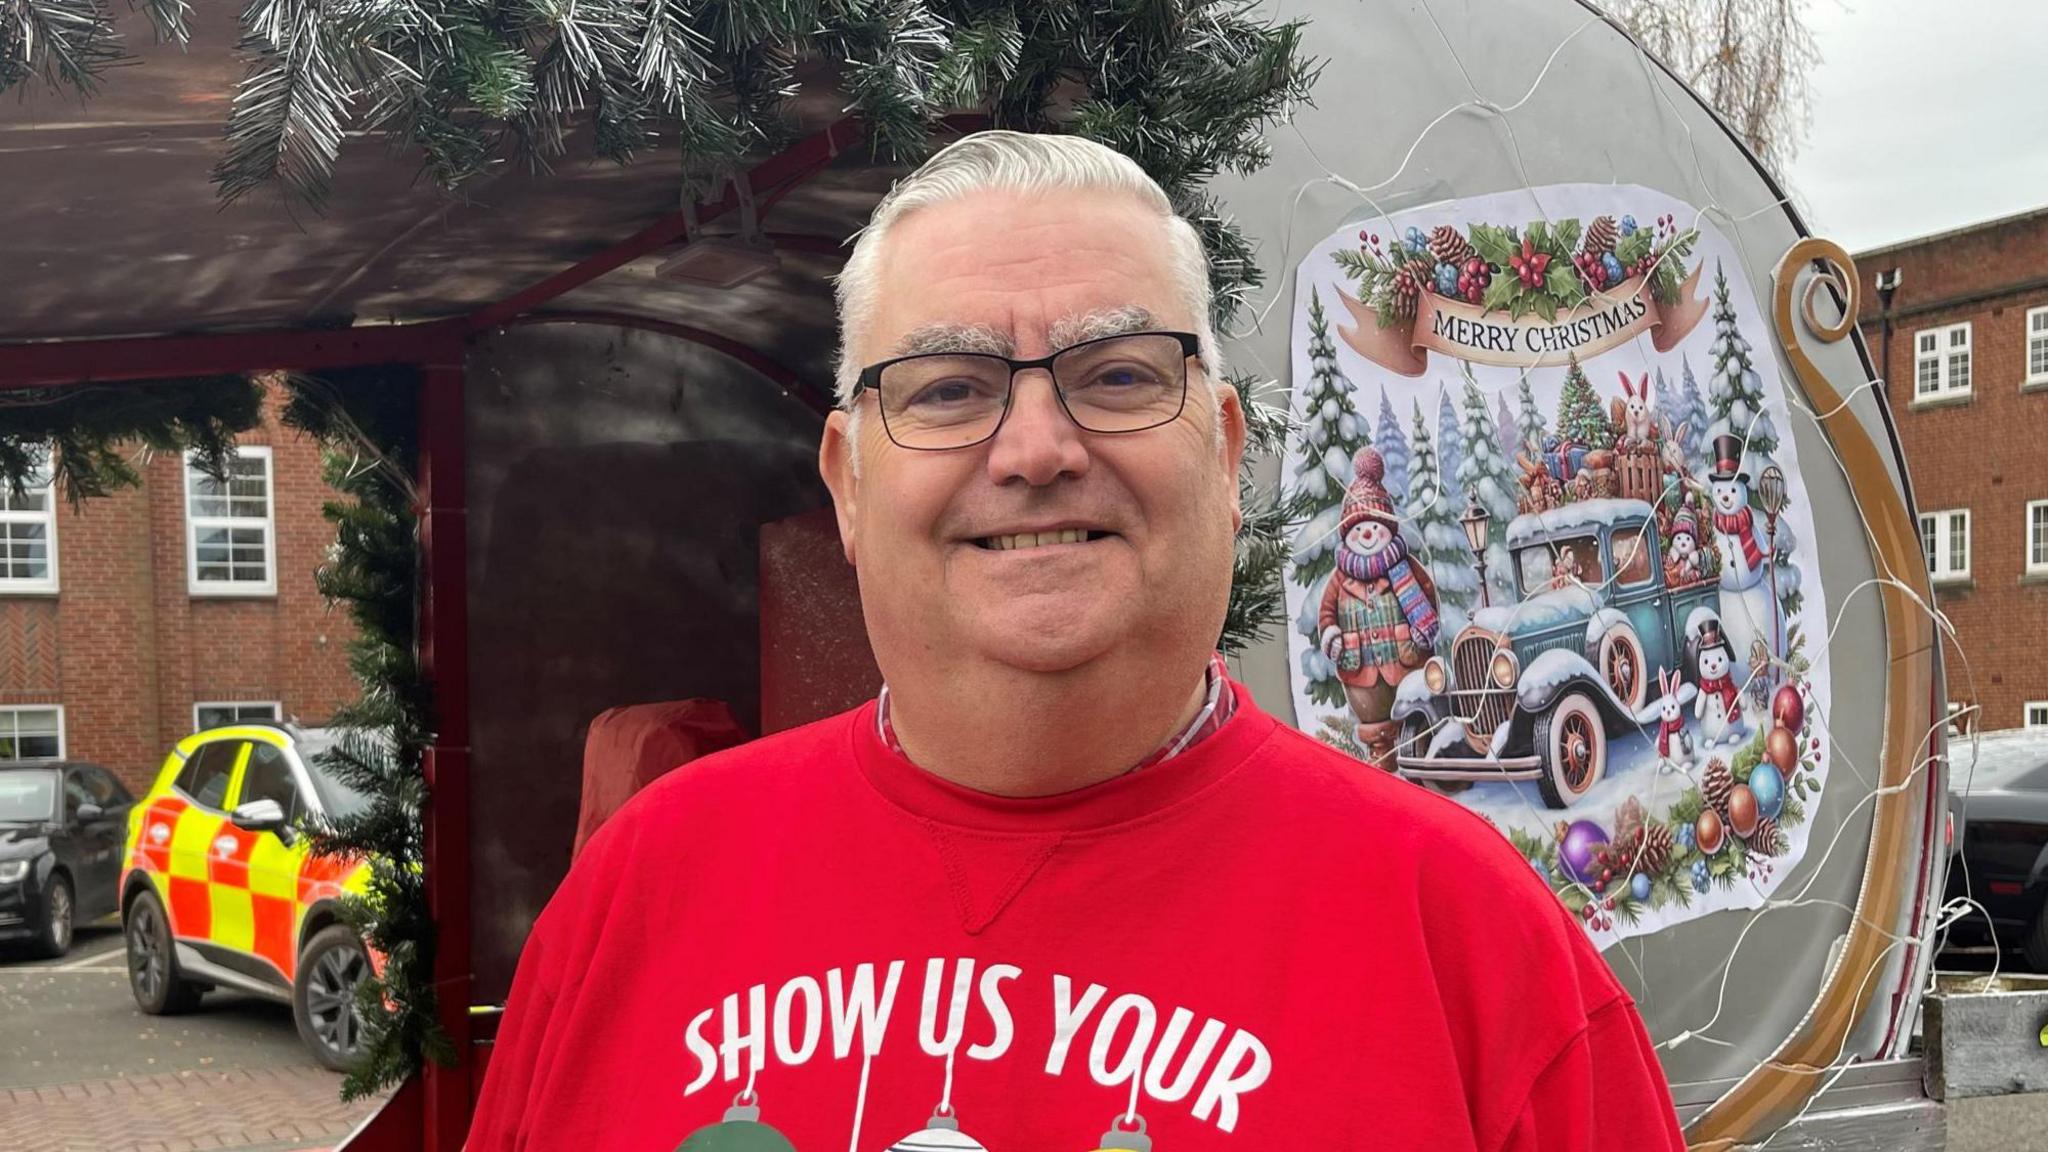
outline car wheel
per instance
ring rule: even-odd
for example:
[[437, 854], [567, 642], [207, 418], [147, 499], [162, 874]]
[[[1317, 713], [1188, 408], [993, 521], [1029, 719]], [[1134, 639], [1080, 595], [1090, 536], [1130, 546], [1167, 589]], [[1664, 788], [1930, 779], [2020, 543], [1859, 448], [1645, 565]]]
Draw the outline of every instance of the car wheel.
[[70, 880], [64, 873], [53, 871], [43, 893], [43, 918], [31, 946], [34, 954], [41, 958], [58, 958], [68, 952], [72, 944], [76, 912], [75, 895]]
[[301, 1038], [321, 1064], [333, 1071], [351, 1071], [364, 1052], [364, 1025], [357, 1003], [357, 991], [372, 972], [368, 954], [355, 932], [345, 925], [332, 925], [315, 934], [300, 956], [293, 991], [294, 1016]]
[[152, 1015], [172, 1015], [190, 1011], [198, 1005], [202, 994], [200, 989], [180, 975], [168, 920], [161, 902], [152, 890], [137, 895], [128, 911], [124, 933], [131, 990], [138, 1005], [144, 1013]]
[[1640, 711], [1647, 697], [1646, 664], [1641, 644], [1633, 629], [1625, 625], [1608, 628], [1602, 635], [1596, 652], [1597, 664], [1603, 677], [1618, 700], [1631, 712]]
[[1589, 698], [1578, 690], [1565, 693], [1552, 707], [1537, 719], [1534, 730], [1534, 746], [1545, 759], [1544, 774], [1538, 778], [1539, 789], [1547, 806], [1565, 809], [1586, 795], [1604, 775], [1605, 737], [1603, 720]]

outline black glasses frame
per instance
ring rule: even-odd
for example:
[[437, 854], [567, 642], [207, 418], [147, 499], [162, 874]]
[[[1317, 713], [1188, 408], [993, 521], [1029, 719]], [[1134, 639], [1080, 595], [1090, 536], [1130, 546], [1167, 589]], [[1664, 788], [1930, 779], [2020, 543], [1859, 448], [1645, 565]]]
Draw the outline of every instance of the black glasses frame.
[[[893, 444], [910, 451], [953, 451], [974, 447], [992, 440], [1002, 427], [1014, 403], [1016, 374], [1029, 369], [1046, 370], [1062, 412], [1077, 428], [1094, 435], [1119, 435], [1147, 431], [1174, 422], [1185, 409], [1189, 378], [1186, 361], [1200, 356], [1200, 339], [1195, 334], [1177, 331], [1139, 331], [1103, 337], [1074, 344], [1043, 357], [1026, 360], [989, 353], [953, 352], [919, 353], [888, 359], [863, 368], [848, 401], [849, 408], [865, 392], [874, 391], [885, 430]], [[987, 435], [963, 444], [932, 447], [907, 445], [898, 440], [889, 426], [887, 407], [880, 402], [880, 384], [883, 371], [900, 363], [933, 358], [956, 358], [974, 356], [1007, 364], [1010, 376], [1001, 413]], [[1172, 337], [1180, 344], [1182, 355], [1181, 395], [1173, 413], [1156, 422], [1135, 428], [1103, 431], [1088, 428], [1075, 417], [1053, 367], [1056, 360], [1078, 350], [1100, 344], [1142, 336]]]

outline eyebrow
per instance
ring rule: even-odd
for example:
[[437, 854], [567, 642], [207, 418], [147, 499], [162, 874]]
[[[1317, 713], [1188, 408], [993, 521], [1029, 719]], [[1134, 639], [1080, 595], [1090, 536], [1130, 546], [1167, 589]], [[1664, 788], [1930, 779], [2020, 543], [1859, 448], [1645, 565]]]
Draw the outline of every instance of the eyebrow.
[[[936, 322], [915, 327], [897, 342], [894, 355], [947, 354], [985, 354], [1014, 357], [1015, 343], [1005, 334], [987, 325], [965, 325]], [[1050, 344], [1056, 351], [1089, 341], [1156, 329], [1159, 323], [1153, 313], [1141, 306], [1128, 305], [1064, 317], [1054, 322], [1049, 330]]]

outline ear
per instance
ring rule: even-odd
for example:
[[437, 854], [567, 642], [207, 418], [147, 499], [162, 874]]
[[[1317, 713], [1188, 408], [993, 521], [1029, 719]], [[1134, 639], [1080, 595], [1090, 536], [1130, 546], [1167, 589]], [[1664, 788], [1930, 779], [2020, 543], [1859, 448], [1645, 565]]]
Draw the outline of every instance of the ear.
[[1622, 385], [1625, 395], [1633, 398], [1634, 395], [1632, 381], [1627, 377], [1625, 373], [1619, 373], [1620, 381]]
[[857, 565], [854, 527], [856, 520], [858, 484], [854, 469], [854, 459], [859, 447], [850, 433], [848, 412], [836, 409], [828, 415], [819, 450], [819, 472], [832, 497], [844, 554], [848, 562]]
[[1234, 533], [1242, 528], [1243, 516], [1241, 487], [1238, 481], [1247, 443], [1245, 416], [1237, 389], [1227, 381], [1212, 382], [1218, 393], [1217, 417], [1222, 423], [1220, 467], [1225, 471]]

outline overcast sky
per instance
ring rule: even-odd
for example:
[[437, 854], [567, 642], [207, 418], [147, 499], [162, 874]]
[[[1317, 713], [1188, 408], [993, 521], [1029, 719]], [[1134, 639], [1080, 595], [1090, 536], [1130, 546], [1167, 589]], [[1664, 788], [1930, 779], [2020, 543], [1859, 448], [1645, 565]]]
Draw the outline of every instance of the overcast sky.
[[1812, 129], [1786, 175], [1811, 227], [1853, 252], [2048, 205], [2048, 4], [2040, 0], [1812, 0], [1809, 10], [1823, 62], [1812, 79]]

